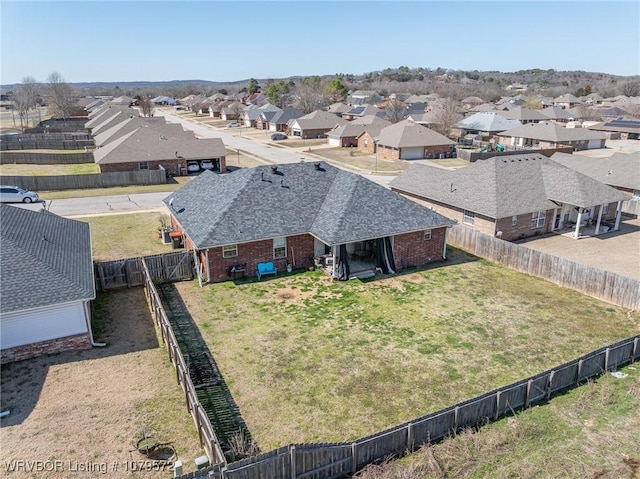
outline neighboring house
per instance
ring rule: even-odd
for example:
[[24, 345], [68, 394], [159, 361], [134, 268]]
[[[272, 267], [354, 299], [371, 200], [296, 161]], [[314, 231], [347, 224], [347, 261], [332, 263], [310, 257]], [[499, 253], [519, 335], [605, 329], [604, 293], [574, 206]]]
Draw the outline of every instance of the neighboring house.
[[409, 114], [408, 119], [418, 124], [425, 126], [434, 125], [438, 125], [442, 119], [439, 116], [438, 112], [434, 111], [430, 111], [425, 113], [415, 113]]
[[326, 111], [317, 110], [308, 114], [293, 120], [290, 124], [291, 135], [303, 138], [322, 138], [326, 136], [327, 132], [331, 130], [337, 125], [342, 125], [348, 122], [340, 118], [333, 114]]
[[226, 149], [222, 140], [218, 138], [204, 139], [197, 139], [192, 131], [187, 131], [176, 129], [170, 125], [159, 125], [153, 128], [141, 127], [128, 133], [98, 149], [93, 152], [95, 161], [101, 172], [151, 170], [162, 168], [169, 174], [179, 175], [186, 171], [187, 161], [211, 160], [214, 164], [214, 169], [221, 173], [226, 172]]
[[323, 163], [295, 163], [242, 169], [222, 177], [205, 172], [163, 200], [171, 216], [173, 229], [182, 232], [187, 249], [194, 250], [204, 281], [217, 282], [230, 279], [232, 272], [240, 269], [250, 276], [255, 274], [258, 263], [271, 262], [280, 270], [309, 268], [324, 257], [327, 273], [338, 279], [345, 280], [360, 273], [375, 274], [378, 267], [384, 274], [444, 259], [446, 254], [446, 229], [454, 224], [450, 220], [363, 177]]
[[384, 98], [379, 94], [375, 91], [363, 90], [357, 90], [350, 93], [346, 100], [347, 103], [351, 105], [374, 104], [381, 102]]
[[75, 220], [63, 218], [44, 210], [34, 211], [0, 203], [0, 297], [0, 339], [2, 363], [21, 360], [40, 355], [74, 349], [86, 349], [92, 347], [93, 339], [91, 328], [90, 303], [96, 296], [89, 224]]
[[269, 123], [274, 116], [278, 113], [283, 111], [279, 109], [274, 111], [262, 111], [256, 121], [256, 129], [267, 130], [269, 129]]
[[609, 157], [599, 157], [587, 158], [583, 156], [564, 153], [555, 153], [550, 159], [628, 194], [628, 199], [622, 203], [622, 212], [638, 217], [640, 213], [640, 153], [625, 154], [617, 153]]
[[521, 125], [521, 121], [514, 119], [507, 119], [496, 111], [488, 111], [484, 112], [479, 112], [469, 116], [461, 120], [454, 125], [460, 132], [459, 136], [473, 135], [490, 136]]
[[280, 111], [275, 113], [269, 120], [268, 129], [271, 131], [284, 132], [288, 132], [288, 124], [294, 120], [303, 116], [305, 116], [303, 112], [297, 109], [290, 107], [286, 107]]
[[[142, 117], [127, 118], [111, 127], [94, 136], [95, 145], [99, 148], [104, 146], [108, 143], [117, 139], [139, 128], [162, 128], [162, 130], [168, 129], [178, 131], [183, 129], [180, 124], [167, 124], [164, 116], [150, 118]], [[162, 135], [162, 132], [157, 133]]]
[[351, 107], [341, 102], [337, 102], [332, 104], [327, 108], [329, 112], [334, 114], [339, 117], [342, 117], [342, 114], [347, 111], [351, 109]]
[[252, 127], [256, 128], [259, 119], [262, 112], [276, 112], [282, 110], [278, 107], [269, 103], [265, 104], [265, 105], [258, 107], [254, 105], [251, 105], [245, 109], [241, 116], [241, 121], [242, 119], [244, 125], [248, 127]]
[[341, 114], [342, 119], [350, 121], [357, 118], [361, 118], [365, 116], [376, 115], [380, 115], [384, 114], [383, 111], [378, 108], [374, 105], [366, 104], [355, 106], [344, 112]]
[[582, 103], [580, 99], [569, 93], [556, 97], [553, 101], [554, 106], [558, 106], [562, 108], [569, 109], [574, 107]]
[[177, 104], [177, 102], [174, 98], [166, 96], [158, 96], [152, 99], [150, 101], [156, 105], [168, 105], [173, 106]]
[[117, 107], [114, 109], [110, 109], [105, 115], [101, 115], [90, 121], [85, 124], [85, 129], [87, 129], [92, 136], [96, 136], [108, 129], [127, 119], [135, 118], [139, 117], [139, 112], [136, 110], [131, 108], [119, 109]]
[[537, 123], [541, 121], [546, 121], [550, 119], [538, 110], [518, 106], [505, 110], [501, 110], [497, 111], [497, 113], [507, 119], [512, 120], [518, 120], [522, 124], [533, 123]]
[[554, 122], [539, 122], [525, 125], [502, 132], [497, 135], [501, 144], [524, 148], [556, 148], [566, 146], [570, 146], [577, 150], [605, 148], [606, 134], [582, 128], [566, 128]]
[[538, 154], [527, 154], [496, 157], [474, 163], [467, 167], [455, 170], [449, 170], [423, 165], [413, 165], [390, 182], [391, 189], [406, 195], [462, 224], [509, 241], [547, 233], [575, 225], [574, 237], [579, 238], [586, 225], [595, 225], [594, 235], [619, 228], [622, 201], [628, 198], [624, 193]]
[[333, 146], [348, 147], [358, 147], [358, 137], [366, 131], [373, 136], [377, 136], [382, 128], [389, 126], [391, 122], [382, 118], [373, 115], [369, 115], [364, 117], [356, 119], [345, 125], [338, 126], [327, 133], [328, 143]]
[[573, 115], [565, 109], [558, 106], [550, 106], [539, 111], [551, 120], [561, 123], [566, 123], [570, 121], [574, 120]]
[[220, 111], [220, 118], [225, 121], [234, 120], [238, 120], [241, 116], [244, 111], [244, 105], [238, 102], [234, 102], [223, 107]]
[[613, 139], [636, 140], [640, 139], [640, 120], [613, 120], [605, 122], [599, 123], [588, 127], [589, 130], [604, 132], [608, 139]]

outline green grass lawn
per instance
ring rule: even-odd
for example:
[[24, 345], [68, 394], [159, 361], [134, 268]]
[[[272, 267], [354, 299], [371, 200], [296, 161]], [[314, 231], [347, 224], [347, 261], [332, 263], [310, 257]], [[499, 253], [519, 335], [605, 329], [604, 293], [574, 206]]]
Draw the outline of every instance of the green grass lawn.
[[263, 451], [289, 443], [352, 440], [439, 409], [557, 365], [609, 343], [636, 333], [640, 324], [637, 313], [627, 311], [533, 277], [520, 274], [452, 249], [448, 262], [382, 280], [333, 282], [318, 271], [279, 276], [268, 280], [218, 283], [199, 289], [196, 283], [176, 284], [212, 352], [256, 441]]
[[44, 200], [63, 199], [67, 198], [86, 197], [104, 196], [113, 195], [123, 195], [144, 193], [165, 192], [171, 192], [176, 190], [183, 186], [194, 177], [188, 176], [182, 177], [173, 177], [170, 182], [165, 184], [151, 185], [134, 185], [122, 187], [97, 188], [93, 189], [66, 190], [62, 191], [39, 191], [40, 198]]
[[67, 164], [45, 165], [23, 164], [6, 164], [0, 165], [0, 174], [4, 175], [29, 176], [49, 176], [68, 175], [91, 174], [96, 174], [100, 173], [99, 166], [94, 163], [83, 163], [79, 164]]
[[118, 214], [79, 218], [79, 220], [90, 224], [93, 255], [94, 261], [102, 261], [155, 254], [167, 252], [171, 252], [171, 244], [163, 244], [158, 237], [158, 228], [162, 226], [159, 218], [163, 217], [168, 220], [167, 214], [157, 212], [152, 213]]
[[494, 477], [543, 478], [590, 478], [613, 479], [638, 477], [632, 472], [640, 470], [640, 442], [637, 435], [640, 430], [640, 364], [620, 369], [629, 377], [617, 379], [608, 374], [554, 398], [545, 405], [528, 409], [475, 431], [470, 430], [435, 445], [424, 447], [417, 452], [399, 461], [372, 467], [358, 476], [364, 479], [397, 479], [411, 477], [430, 479], [453, 477], [480, 478]]

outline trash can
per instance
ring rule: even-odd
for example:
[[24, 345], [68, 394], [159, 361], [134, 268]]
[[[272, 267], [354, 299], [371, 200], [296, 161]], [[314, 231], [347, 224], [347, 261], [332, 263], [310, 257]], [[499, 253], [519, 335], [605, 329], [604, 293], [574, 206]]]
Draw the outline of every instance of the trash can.
[[169, 233], [171, 240], [172, 245], [172, 249], [178, 249], [183, 248], [183, 240], [182, 233], [178, 232], [173, 232]]
[[170, 235], [171, 231], [171, 228], [165, 228], [161, 230], [162, 236], [162, 242], [163, 244], [167, 244], [171, 243], [171, 239]]

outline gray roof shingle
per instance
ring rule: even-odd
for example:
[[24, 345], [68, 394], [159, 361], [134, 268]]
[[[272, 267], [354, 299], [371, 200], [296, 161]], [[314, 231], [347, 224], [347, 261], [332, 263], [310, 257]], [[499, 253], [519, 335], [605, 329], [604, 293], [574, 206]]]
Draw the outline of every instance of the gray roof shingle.
[[556, 208], [558, 205], [554, 201], [584, 207], [590, 207], [607, 202], [612, 202], [626, 199], [624, 194], [604, 184], [578, 172], [565, 167], [539, 154], [527, 154], [497, 157], [477, 162], [470, 166], [452, 171], [424, 165], [412, 165], [391, 182], [391, 188], [474, 212], [495, 219]]
[[91, 300], [95, 298], [95, 289], [89, 225], [79, 221], [60, 217], [46, 211], [34, 211], [0, 203], [0, 238], [2, 246], [0, 250], [0, 313], [6, 313], [32, 309], [67, 302]]
[[327, 244], [332, 245], [433, 228], [451, 226], [452, 221], [365, 178], [339, 169], [324, 163], [318, 163], [319, 169], [312, 162], [277, 165], [278, 174], [274, 174], [270, 165], [241, 170], [222, 176], [208, 172], [204, 172], [179, 190], [165, 198], [164, 202], [198, 249], [238, 243], [243, 243], [283, 236], [310, 233]]
[[640, 191], [640, 153], [633, 153], [629, 154], [617, 153], [609, 157], [601, 158], [594, 157], [590, 158], [578, 155], [563, 153], [554, 153], [551, 157], [552, 160], [597, 180], [605, 184], [617, 187], [638, 190]]
[[379, 145], [397, 148], [405, 148], [427, 146], [452, 145], [456, 144], [452, 140], [424, 126], [407, 119], [381, 129], [378, 138]]
[[565, 142], [591, 140], [602, 140], [606, 139], [605, 133], [589, 130], [585, 128], [566, 128], [554, 122], [546, 121], [547, 122], [530, 123], [499, 133], [499, 136], [532, 139], [553, 142]]

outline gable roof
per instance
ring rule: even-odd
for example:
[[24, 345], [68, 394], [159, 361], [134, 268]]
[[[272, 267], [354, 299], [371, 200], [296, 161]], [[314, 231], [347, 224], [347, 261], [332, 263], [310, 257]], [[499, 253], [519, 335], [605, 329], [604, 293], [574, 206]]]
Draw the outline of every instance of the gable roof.
[[499, 114], [495, 111], [483, 111], [474, 114], [461, 120], [454, 125], [458, 128], [468, 130], [473, 130], [491, 132], [501, 132], [521, 125], [520, 121], [516, 119], [507, 119]]
[[507, 110], [499, 111], [498, 110], [498, 114], [508, 119], [515, 119], [521, 121], [542, 121], [547, 120], [550, 118], [537, 110], [519, 106], [515, 106]]
[[378, 139], [378, 145], [381, 145], [396, 148], [405, 148], [426, 146], [451, 145], [456, 144], [452, 140], [426, 127], [409, 120], [404, 120], [395, 124], [386, 127], [381, 130]]
[[583, 156], [556, 152], [551, 157], [552, 160], [610, 186], [626, 188], [640, 191], [640, 152], [629, 154], [617, 153], [609, 157], [600, 158], [596, 157], [591, 158]]
[[322, 162], [282, 164], [277, 166], [262, 166], [241, 170], [222, 176], [206, 171], [164, 200], [170, 211], [198, 249], [308, 233], [329, 245], [333, 245], [452, 225], [452, 221], [361, 176], [341, 170]]
[[294, 120], [302, 130], [325, 129], [331, 129], [337, 125], [342, 125], [347, 123], [347, 121], [335, 115], [335, 114], [320, 110], [317, 110]]
[[[0, 313], [6, 313], [32, 309], [67, 302], [91, 300], [95, 298], [95, 289], [89, 225], [79, 221], [60, 217], [46, 211], [34, 211], [0, 203], [0, 238], [2, 246], [0, 250]], [[32, 287], [25, 283], [25, 278], [36, 286]]]
[[405, 192], [459, 208], [468, 210], [495, 219], [557, 208], [559, 202], [582, 207], [591, 207], [595, 205], [625, 199], [624, 193], [538, 154], [527, 154], [496, 157], [474, 163], [470, 166], [452, 171], [430, 166], [415, 164], [403, 172], [390, 183], [392, 189]]
[[193, 132], [182, 130], [180, 125], [165, 124], [149, 128], [141, 127], [132, 131], [94, 151], [94, 159], [97, 164], [130, 163], [145, 161], [174, 160], [177, 156], [188, 160], [195, 160], [215, 158], [226, 156], [226, 149], [221, 139], [217, 138], [203, 139], [196, 139]]
[[277, 111], [269, 121], [270, 123], [277, 124], [287, 124], [291, 120], [302, 117], [304, 115], [302, 111], [291, 107], [286, 107], [280, 111]]
[[102, 129], [98, 134], [94, 136], [95, 145], [101, 147], [112, 141], [117, 139], [126, 134], [138, 128], [145, 127], [153, 127], [159, 125], [164, 125], [167, 124], [164, 116], [150, 118], [144, 117], [139, 117], [127, 118], [120, 122], [106, 129]]
[[499, 133], [500, 136], [532, 139], [560, 143], [565, 142], [588, 140], [603, 140], [607, 137], [604, 133], [593, 131], [583, 128], [566, 128], [554, 122], [548, 122], [530, 123]]
[[541, 110], [541, 113], [546, 116], [550, 119], [564, 119], [568, 120], [573, 118], [572, 114], [566, 110], [560, 107], [556, 106], [551, 106]]

